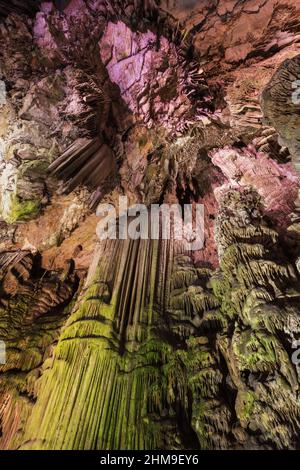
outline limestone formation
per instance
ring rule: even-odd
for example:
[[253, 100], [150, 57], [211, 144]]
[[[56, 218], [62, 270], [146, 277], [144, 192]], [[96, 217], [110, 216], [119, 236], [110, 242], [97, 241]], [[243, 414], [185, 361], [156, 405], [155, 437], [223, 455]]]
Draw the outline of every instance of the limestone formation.
[[[299, 449], [300, 445], [300, 295], [299, 138], [300, 68], [300, 8], [295, 0], [146, 0], [74, 0], [39, 2], [0, 1], [0, 338], [7, 354], [0, 366], [0, 449], [45, 450], [270, 450]], [[190, 204], [194, 215], [197, 203], [204, 205], [204, 243], [201, 249], [191, 250], [184, 239], [158, 237], [154, 239], [98, 239], [96, 207], [101, 203], [117, 206], [120, 196], [127, 196], [128, 205]]]

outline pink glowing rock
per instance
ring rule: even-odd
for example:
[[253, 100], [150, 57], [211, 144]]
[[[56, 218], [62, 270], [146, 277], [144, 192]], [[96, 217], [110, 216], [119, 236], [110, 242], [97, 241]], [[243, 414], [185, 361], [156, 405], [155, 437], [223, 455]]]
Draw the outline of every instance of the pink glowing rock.
[[84, 1], [82, 0], [71, 0], [64, 10], [64, 13], [71, 16], [73, 15], [77, 15], [82, 10], [86, 10], [86, 6]]

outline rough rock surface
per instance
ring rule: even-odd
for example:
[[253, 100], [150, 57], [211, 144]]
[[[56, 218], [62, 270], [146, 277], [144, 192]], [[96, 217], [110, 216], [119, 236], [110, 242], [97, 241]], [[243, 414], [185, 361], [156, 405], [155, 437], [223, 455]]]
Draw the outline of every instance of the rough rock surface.
[[[299, 199], [300, 7], [294, 0], [75, 0], [40, 2], [0, 1], [0, 337], [6, 344], [6, 363], [0, 365], [0, 449], [300, 449], [299, 364], [296, 345], [300, 337], [300, 204]], [[120, 195], [126, 195], [130, 203], [204, 204], [204, 247], [190, 252], [179, 240], [98, 240], [96, 208], [99, 202], [116, 204]]]

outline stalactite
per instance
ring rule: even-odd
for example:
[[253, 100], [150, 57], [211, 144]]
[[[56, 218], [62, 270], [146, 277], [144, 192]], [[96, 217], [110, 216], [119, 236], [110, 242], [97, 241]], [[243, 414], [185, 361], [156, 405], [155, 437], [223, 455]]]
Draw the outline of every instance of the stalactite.
[[[165, 362], [172, 349], [171, 345], [158, 339], [159, 329], [164, 328], [163, 310], [160, 314], [155, 294], [155, 283], [157, 272], [161, 269], [163, 274], [165, 267], [159, 263], [159, 248], [157, 243], [124, 241], [103, 243], [101, 260], [94, 276], [86, 287], [78, 307], [72, 314], [60, 339], [55, 355], [53, 366], [46, 376], [42, 392], [26, 434], [29, 444], [24, 443], [24, 448], [62, 448], [66, 449], [79, 448], [158, 448], [161, 444], [160, 432], [151, 416], [167, 404], [159, 366]], [[103, 294], [105, 285], [111, 285], [110, 298], [104, 301]], [[66, 426], [57, 432], [58, 422], [65, 422]], [[113, 272], [110, 267], [111, 255], [115, 259]], [[37, 423], [41, 426], [42, 432], [36, 437]], [[70, 396], [74, 397], [66, 403], [60, 398]], [[69, 425], [74, 429], [74, 433], [69, 433]], [[151, 272], [150, 284], [146, 275]], [[145, 256], [149, 249], [152, 256]], [[46, 401], [48, 406], [44, 408]]]

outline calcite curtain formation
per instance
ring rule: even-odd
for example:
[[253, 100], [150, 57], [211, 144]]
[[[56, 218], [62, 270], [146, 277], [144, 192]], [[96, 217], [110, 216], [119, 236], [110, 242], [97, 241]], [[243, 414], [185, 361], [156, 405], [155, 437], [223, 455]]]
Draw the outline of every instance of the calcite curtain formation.
[[[297, 352], [300, 336], [300, 260], [299, 189], [300, 5], [293, 0], [133, 0], [77, 0], [28, 2], [0, 0], [0, 277], [0, 340], [5, 343], [6, 357], [0, 367], [0, 449], [123, 449], [127, 450], [270, 449], [300, 449], [299, 362]], [[127, 196], [129, 204], [203, 204], [205, 241], [202, 250], [190, 251], [176, 238], [152, 240], [98, 240], [96, 208], [100, 202], [116, 205], [120, 196]]]

